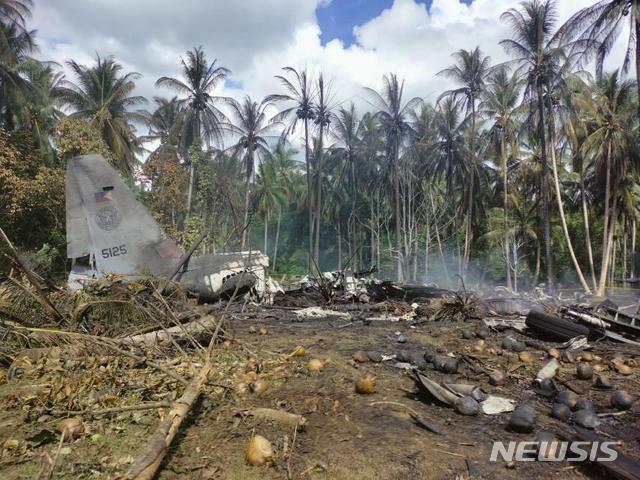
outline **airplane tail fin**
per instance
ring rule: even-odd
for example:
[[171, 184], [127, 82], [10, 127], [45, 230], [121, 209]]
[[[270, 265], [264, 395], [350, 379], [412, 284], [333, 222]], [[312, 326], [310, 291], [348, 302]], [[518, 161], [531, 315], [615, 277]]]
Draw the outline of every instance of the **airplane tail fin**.
[[67, 258], [77, 259], [89, 255], [94, 255], [97, 271], [104, 273], [134, 274], [147, 273], [157, 276], [166, 276], [175, 266], [183, 253], [172, 239], [168, 237], [125, 183], [115, 169], [100, 155], [91, 154], [73, 158], [68, 165], [66, 175]]

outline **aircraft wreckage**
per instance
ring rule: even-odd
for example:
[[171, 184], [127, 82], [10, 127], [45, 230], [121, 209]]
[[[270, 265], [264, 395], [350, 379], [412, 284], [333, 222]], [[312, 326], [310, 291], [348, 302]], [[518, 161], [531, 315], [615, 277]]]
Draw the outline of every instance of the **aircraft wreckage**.
[[152, 217], [146, 208], [135, 196], [116, 170], [100, 155], [92, 154], [73, 158], [68, 165], [66, 173], [66, 215], [67, 255], [73, 264], [68, 283], [73, 288], [81, 288], [85, 281], [101, 277], [109, 273], [133, 277], [147, 274], [181, 282], [192, 295], [204, 302], [213, 301], [235, 293], [243, 293], [252, 289], [261, 295], [265, 290], [265, 273], [270, 259], [259, 251], [238, 252], [192, 256], [196, 245], [186, 252], [179, 248]]

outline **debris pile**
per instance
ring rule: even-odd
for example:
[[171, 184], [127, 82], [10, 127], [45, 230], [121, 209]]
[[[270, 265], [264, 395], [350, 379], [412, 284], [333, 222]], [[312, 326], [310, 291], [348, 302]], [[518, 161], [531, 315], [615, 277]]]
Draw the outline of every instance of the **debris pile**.
[[[0, 472], [9, 477], [28, 475], [143, 479], [162, 471], [162, 478], [302, 478], [319, 474], [332, 478], [351, 478], [355, 470], [365, 478], [471, 478], [524, 478], [559, 475], [563, 478], [639, 478], [638, 450], [640, 438], [638, 364], [640, 358], [635, 311], [612, 303], [578, 304], [511, 296], [486, 298], [478, 294], [411, 285], [397, 285], [347, 273], [325, 275], [330, 284], [309, 280], [273, 297], [273, 304], [255, 303], [250, 296], [207, 306], [191, 302], [179, 284], [147, 278], [127, 282], [117, 277], [102, 278], [75, 292], [45, 288], [42, 292], [59, 315], [47, 311], [28, 278], [3, 284], [0, 299], [3, 347], [0, 375]], [[616, 461], [600, 462], [593, 455], [578, 462], [550, 462], [560, 441], [615, 441]], [[493, 442], [537, 442], [536, 462], [490, 461]]]

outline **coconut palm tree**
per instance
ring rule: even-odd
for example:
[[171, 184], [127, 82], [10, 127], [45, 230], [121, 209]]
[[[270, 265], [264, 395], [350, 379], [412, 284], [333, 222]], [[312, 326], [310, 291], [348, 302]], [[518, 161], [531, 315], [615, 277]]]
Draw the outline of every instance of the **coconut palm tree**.
[[53, 64], [40, 62], [33, 59], [27, 59], [20, 68], [22, 76], [28, 83], [28, 87], [17, 90], [20, 126], [30, 131], [33, 143], [43, 159], [49, 163], [53, 163], [55, 156], [52, 140], [52, 132], [57, 121], [63, 117], [61, 97], [61, 89], [63, 78], [63, 74], [54, 70]]
[[8, 24], [0, 23], [0, 33], [3, 37], [0, 44], [0, 126], [10, 131], [19, 126], [20, 121], [19, 117], [22, 106], [19, 101], [20, 93], [28, 89], [29, 81], [23, 69], [30, 60], [30, 56], [36, 49], [33, 31], [27, 31], [15, 23]]
[[594, 85], [592, 92], [581, 95], [577, 100], [591, 131], [582, 146], [582, 153], [595, 161], [598, 178], [604, 178], [604, 198], [602, 255], [597, 294], [602, 296], [606, 285], [607, 275], [611, 266], [611, 253], [619, 208], [618, 203], [618, 189], [626, 175], [633, 152], [637, 127], [637, 119], [634, 113], [633, 83], [629, 80], [622, 80], [616, 71], [606, 75]]
[[275, 122], [290, 122], [283, 133], [285, 136], [294, 133], [300, 121], [303, 126], [305, 149], [305, 157], [307, 188], [306, 201], [308, 221], [308, 239], [309, 266], [310, 270], [313, 246], [313, 212], [310, 163], [311, 159], [311, 154], [309, 138], [309, 123], [315, 117], [314, 100], [314, 95], [311, 78], [306, 68], [299, 71], [292, 67], [288, 66], [283, 68], [285, 73], [292, 77], [291, 80], [284, 75], [275, 76], [285, 89], [286, 93], [268, 95], [264, 100], [268, 102], [281, 102], [286, 104], [284, 109], [271, 120]]
[[153, 100], [156, 106], [155, 110], [148, 115], [148, 121], [149, 131], [147, 135], [140, 138], [144, 143], [156, 141], [160, 142], [159, 149], [164, 145], [170, 145], [173, 147], [180, 147], [181, 135], [185, 113], [184, 104], [176, 95], [170, 99], [162, 97], [155, 96]]
[[626, 29], [622, 28], [626, 22], [629, 27], [627, 41], [627, 48], [622, 67], [623, 72], [627, 72], [633, 59], [635, 63], [637, 93], [640, 98], [640, 0], [600, 0], [592, 5], [582, 9], [569, 18], [559, 31], [569, 39], [577, 39], [576, 47], [588, 56], [595, 55], [597, 77], [602, 78], [604, 60], [611, 52], [621, 34]]
[[341, 184], [345, 186], [350, 202], [348, 222], [349, 237], [348, 239], [351, 249], [356, 249], [356, 240], [357, 212], [356, 207], [358, 195], [358, 175], [356, 175], [356, 162], [360, 153], [361, 142], [359, 136], [359, 123], [357, 114], [353, 103], [351, 103], [348, 109], [340, 108], [335, 115], [332, 130], [332, 136], [336, 142], [331, 147], [332, 153], [342, 158], [344, 169], [340, 176]]
[[514, 57], [510, 63], [518, 68], [526, 81], [525, 102], [531, 105], [537, 115], [534, 122], [528, 123], [536, 126], [541, 155], [541, 184], [543, 215], [543, 226], [547, 281], [547, 288], [553, 291], [554, 287], [553, 266], [549, 209], [547, 142], [545, 127], [545, 93], [551, 81], [566, 60], [565, 52], [560, 43], [560, 37], [554, 34], [554, 26], [557, 19], [556, 4], [554, 0], [530, 0], [521, 3], [520, 9], [512, 8], [502, 14], [501, 19], [511, 26], [513, 37], [499, 42], [505, 50]]
[[402, 218], [400, 190], [400, 170], [399, 166], [400, 154], [404, 141], [408, 139], [412, 130], [410, 122], [410, 112], [422, 102], [421, 98], [415, 97], [406, 102], [403, 101], [404, 81], [399, 81], [396, 75], [392, 73], [383, 77], [383, 88], [381, 93], [366, 87], [376, 112], [377, 118], [386, 140], [386, 158], [392, 175], [395, 216], [396, 254], [396, 275], [399, 282], [404, 280], [403, 264], [404, 260], [402, 250]]
[[467, 216], [464, 251], [464, 269], [466, 270], [470, 254], [472, 237], [474, 191], [477, 165], [477, 133], [476, 116], [477, 104], [485, 88], [485, 81], [489, 71], [490, 58], [483, 55], [478, 46], [474, 50], [469, 51], [462, 49], [452, 54], [456, 61], [454, 65], [442, 70], [437, 74], [447, 77], [461, 86], [457, 88], [445, 91], [439, 98], [450, 96], [460, 101], [466, 111], [470, 116], [471, 123], [470, 127], [468, 168], [470, 172], [469, 179]]
[[146, 122], [145, 112], [130, 110], [135, 107], [146, 102], [145, 97], [132, 95], [135, 88], [135, 82], [141, 75], [135, 72], [122, 73], [123, 67], [110, 56], [103, 59], [97, 54], [95, 66], [84, 66], [72, 60], [66, 63], [76, 76], [76, 82], [64, 81], [60, 90], [62, 99], [73, 111], [71, 116], [87, 120], [100, 131], [103, 139], [113, 153], [117, 168], [126, 175], [130, 177], [137, 162], [136, 155], [141, 151], [140, 142], [135, 136], [133, 122]]
[[[483, 116], [491, 122], [489, 133], [497, 146], [498, 155], [501, 172], [502, 180], [504, 236], [503, 240], [505, 251], [505, 259], [509, 258], [509, 249], [508, 201], [509, 197], [508, 188], [508, 160], [509, 154], [507, 150], [508, 145], [518, 144], [516, 138], [519, 127], [517, 123], [521, 89], [520, 84], [516, 75], [510, 75], [505, 67], [499, 69], [491, 76], [488, 86], [483, 92], [480, 107]], [[507, 287], [512, 289], [511, 280], [511, 269], [507, 260], [506, 266], [507, 280]]]
[[[3, 26], [13, 26], [20, 31], [25, 31], [25, 25], [27, 18], [31, 17], [31, 10], [33, 7], [33, 0], [0, 0], [0, 24]], [[4, 53], [8, 50], [10, 50], [8, 37], [3, 29], [0, 29], [0, 57], [4, 57]]]
[[271, 218], [275, 211], [279, 211], [285, 205], [287, 198], [287, 186], [278, 169], [278, 163], [268, 156], [259, 166], [256, 183], [257, 209], [260, 212], [264, 222], [264, 238], [263, 251], [266, 255], [268, 251], [268, 226]]
[[330, 100], [330, 88], [325, 82], [321, 72], [317, 80], [316, 99], [314, 106], [315, 113], [313, 122], [318, 127], [318, 143], [316, 165], [317, 174], [316, 177], [315, 198], [316, 202], [315, 209], [315, 224], [314, 231], [315, 235], [314, 246], [314, 259], [315, 265], [319, 266], [320, 254], [320, 231], [322, 208], [322, 190], [324, 147], [324, 135], [328, 132], [333, 114], [331, 111]]
[[301, 173], [299, 170], [299, 164], [294, 158], [298, 152], [294, 149], [287, 146], [279, 142], [271, 154], [269, 160], [273, 167], [278, 183], [284, 187], [282, 191], [281, 202], [276, 205], [277, 215], [276, 231], [274, 245], [272, 266], [272, 270], [276, 272], [280, 235], [280, 229], [282, 221], [283, 211], [291, 202], [296, 186], [296, 179]]
[[[185, 104], [184, 118], [182, 122], [181, 149], [186, 152], [193, 145], [204, 145], [211, 146], [213, 142], [221, 146], [222, 138], [222, 123], [227, 121], [226, 117], [216, 104], [226, 99], [212, 94], [220, 83], [231, 74], [230, 70], [217, 64], [217, 59], [209, 64], [202, 47], [195, 47], [186, 52], [186, 59], [181, 57], [182, 74], [186, 81], [172, 77], [161, 77], [156, 82], [156, 86], [169, 88], [177, 93], [183, 100]], [[191, 210], [194, 182], [194, 167], [189, 165], [190, 177], [188, 192], [187, 209], [189, 215]]]
[[275, 124], [268, 122], [265, 110], [271, 105], [267, 100], [260, 103], [253, 101], [247, 95], [242, 103], [229, 98], [227, 102], [231, 109], [232, 116], [230, 122], [222, 125], [223, 129], [236, 137], [235, 144], [227, 149], [235, 156], [243, 156], [245, 174], [244, 211], [244, 216], [241, 245], [241, 249], [245, 248], [249, 223], [250, 197], [250, 187], [255, 169], [255, 162], [269, 155], [269, 141], [276, 138], [269, 135]]

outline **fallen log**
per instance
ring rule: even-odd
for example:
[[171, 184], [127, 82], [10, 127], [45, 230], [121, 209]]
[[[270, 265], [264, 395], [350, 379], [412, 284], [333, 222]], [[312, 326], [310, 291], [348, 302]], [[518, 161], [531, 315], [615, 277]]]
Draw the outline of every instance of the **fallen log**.
[[185, 389], [181, 397], [174, 402], [169, 412], [159, 425], [149, 441], [144, 451], [134, 462], [126, 474], [119, 478], [123, 480], [151, 480], [155, 475], [175, 437], [182, 423], [197, 400], [212, 368], [212, 354], [214, 342], [221, 328], [224, 319], [220, 318], [209, 342], [204, 364], [202, 368]]
[[268, 408], [257, 408], [242, 412], [241, 415], [251, 416], [261, 420], [271, 421], [289, 427], [289, 428], [304, 429], [307, 421], [306, 418], [301, 415], [279, 410]]
[[120, 338], [115, 340], [118, 344], [123, 345], [150, 348], [168, 345], [173, 341], [182, 339], [186, 337], [197, 337], [205, 333], [213, 332], [218, 323], [218, 317], [211, 315], [206, 315], [191, 322], [142, 334], [134, 335]]

